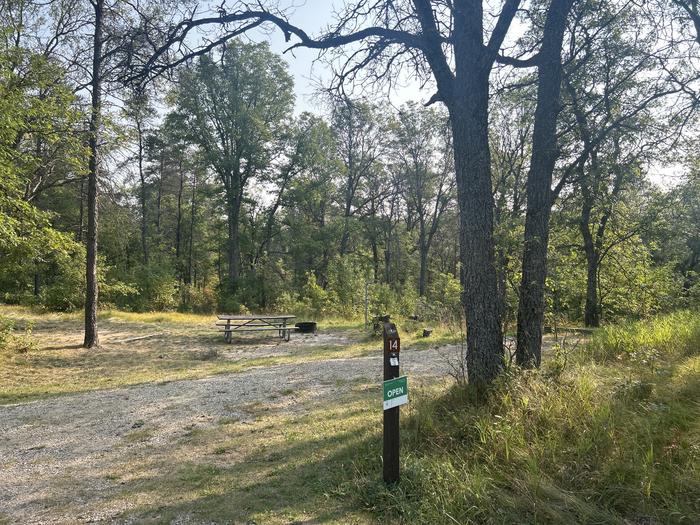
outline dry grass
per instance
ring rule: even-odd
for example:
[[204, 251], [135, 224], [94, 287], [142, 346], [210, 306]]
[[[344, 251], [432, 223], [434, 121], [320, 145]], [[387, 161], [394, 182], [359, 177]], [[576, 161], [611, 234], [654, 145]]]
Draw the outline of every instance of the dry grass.
[[[320, 323], [320, 334], [329, 336], [326, 344], [321, 337], [312, 344], [294, 334], [290, 343], [280, 342], [275, 336], [243, 337], [228, 346], [214, 327], [214, 316], [173, 313], [132, 313], [116, 311], [101, 312], [99, 317], [100, 349], [82, 349], [82, 320], [79, 314], [42, 313], [25, 308], [0, 305], [0, 315], [15, 320], [19, 330], [31, 321], [38, 348], [28, 353], [0, 352], [0, 404], [16, 403], [50, 396], [146, 383], [202, 378], [217, 374], [240, 372], [255, 366], [283, 364], [337, 358], [360, 357], [375, 354], [382, 342], [364, 332], [361, 324], [343, 324], [339, 319]], [[429, 339], [420, 339], [417, 329], [402, 336], [403, 347], [423, 347], [451, 342], [457, 337], [445, 329], [440, 329]]]
[[[169, 523], [176, 519], [199, 523], [263, 523], [268, 524], [311, 523], [364, 524], [379, 523], [369, 510], [356, 506], [353, 498], [343, 492], [343, 483], [352, 473], [353, 458], [359, 447], [377, 450], [379, 443], [376, 434], [381, 415], [376, 399], [377, 385], [358, 384], [349, 389], [342, 404], [329, 400], [303, 403], [300, 410], [289, 413], [272, 404], [258, 404], [247, 407], [248, 417], [244, 420], [225, 418], [213, 427], [195, 429], [165, 451], [152, 446], [122, 464], [114, 464], [110, 471], [100, 474], [117, 488], [109, 499], [99, 502], [106, 508], [129, 508], [117, 519], [144, 523]], [[379, 466], [379, 457], [375, 455], [375, 463]], [[302, 391], [292, 395], [305, 396]], [[140, 433], [133, 440], [142, 439]]]

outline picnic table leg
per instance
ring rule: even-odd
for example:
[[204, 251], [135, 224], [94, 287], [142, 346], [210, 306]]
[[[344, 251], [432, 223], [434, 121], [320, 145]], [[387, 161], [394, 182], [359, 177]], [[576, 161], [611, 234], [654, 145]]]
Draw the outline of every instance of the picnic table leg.
[[232, 340], [232, 335], [230, 329], [230, 320], [227, 320], [225, 335], [224, 335], [226, 343], [230, 344]]

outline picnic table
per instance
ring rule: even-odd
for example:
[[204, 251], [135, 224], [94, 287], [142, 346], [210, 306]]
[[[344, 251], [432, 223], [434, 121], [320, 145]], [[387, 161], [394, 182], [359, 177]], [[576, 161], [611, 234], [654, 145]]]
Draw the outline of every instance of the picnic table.
[[289, 341], [291, 331], [296, 328], [293, 326], [288, 326], [288, 321], [296, 317], [292, 315], [241, 315], [219, 314], [216, 324], [224, 334], [224, 339], [227, 343], [231, 343], [233, 332], [240, 332], [269, 331], [277, 331], [280, 338]]

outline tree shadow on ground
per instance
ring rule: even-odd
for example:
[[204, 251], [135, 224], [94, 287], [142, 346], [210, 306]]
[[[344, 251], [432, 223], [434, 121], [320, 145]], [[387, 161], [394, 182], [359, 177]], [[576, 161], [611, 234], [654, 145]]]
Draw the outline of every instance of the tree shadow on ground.
[[[331, 431], [311, 438], [296, 439], [274, 428], [278, 423], [273, 419], [265, 428], [253, 430], [249, 438], [240, 433], [234, 441], [218, 440], [219, 444], [202, 457], [182, 463], [166, 462], [145, 471], [151, 474], [127, 483], [118, 498], [123, 500], [151, 502], [138, 506], [133, 506], [119, 518], [126, 521], [134, 519], [140, 523], [166, 523], [185, 518], [193, 522], [222, 523], [366, 523], [375, 521], [366, 509], [359, 508], [347, 483], [351, 478], [355, 459], [371, 457], [376, 464], [377, 477], [381, 476], [381, 417], [371, 417], [376, 421], [368, 422], [368, 408], [359, 408], [344, 413], [345, 418], [354, 418], [347, 431], [342, 429], [343, 421], [330, 419]], [[307, 424], [309, 417], [323, 417], [324, 409], [289, 417], [285, 424], [291, 428]], [[238, 448], [243, 439], [255, 440], [254, 448], [241, 456]], [[265, 431], [277, 432], [272, 444], [266, 444]], [[193, 444], [183, 443], [185, 447]]]

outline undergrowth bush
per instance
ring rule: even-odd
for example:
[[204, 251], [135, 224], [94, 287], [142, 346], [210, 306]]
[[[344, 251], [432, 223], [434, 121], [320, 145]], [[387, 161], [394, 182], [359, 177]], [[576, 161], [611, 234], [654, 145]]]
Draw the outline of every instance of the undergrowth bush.
[[[700, 404], [700, 314], [681, 312], [649, 321], [607, 328], [596, 335], [581, 358], [552, 374], [548, 368], [538, 371], [509, 370], [491, 390], [485, 402], [477, 402], [469, 386], [452, 386], [444, 390], [428, 389], [413, 395], [402, 430], [402, 479], [396, 487], [387, 488], [379, 480], [376, 461], [378, 445], [368, 445], [355, 462], [355, 475], [346, 490], [357, 495], [363, 505], [386, 521], [421, 523], [700, 523]], [[653, 350], [658, 354], [654, 368], [633, 356]]]
[[216, 293], [211, 288], [202, 288], [191, 285], [181, 285], [179, 292], [180, 296], [179, 301], [178, 311], [183, 312], [189, 312], [203, 314], [210, 314], [216, 311], [217, 301]]
[[36, 349], [37, 345], [35, 339], [32, 335], [33, 323], [27, 322], [22, 332], [16, 333], [16, 323], [14, 320], [0, 316], [0, 352], [4, 352], [18, 354], [26, 354]]

